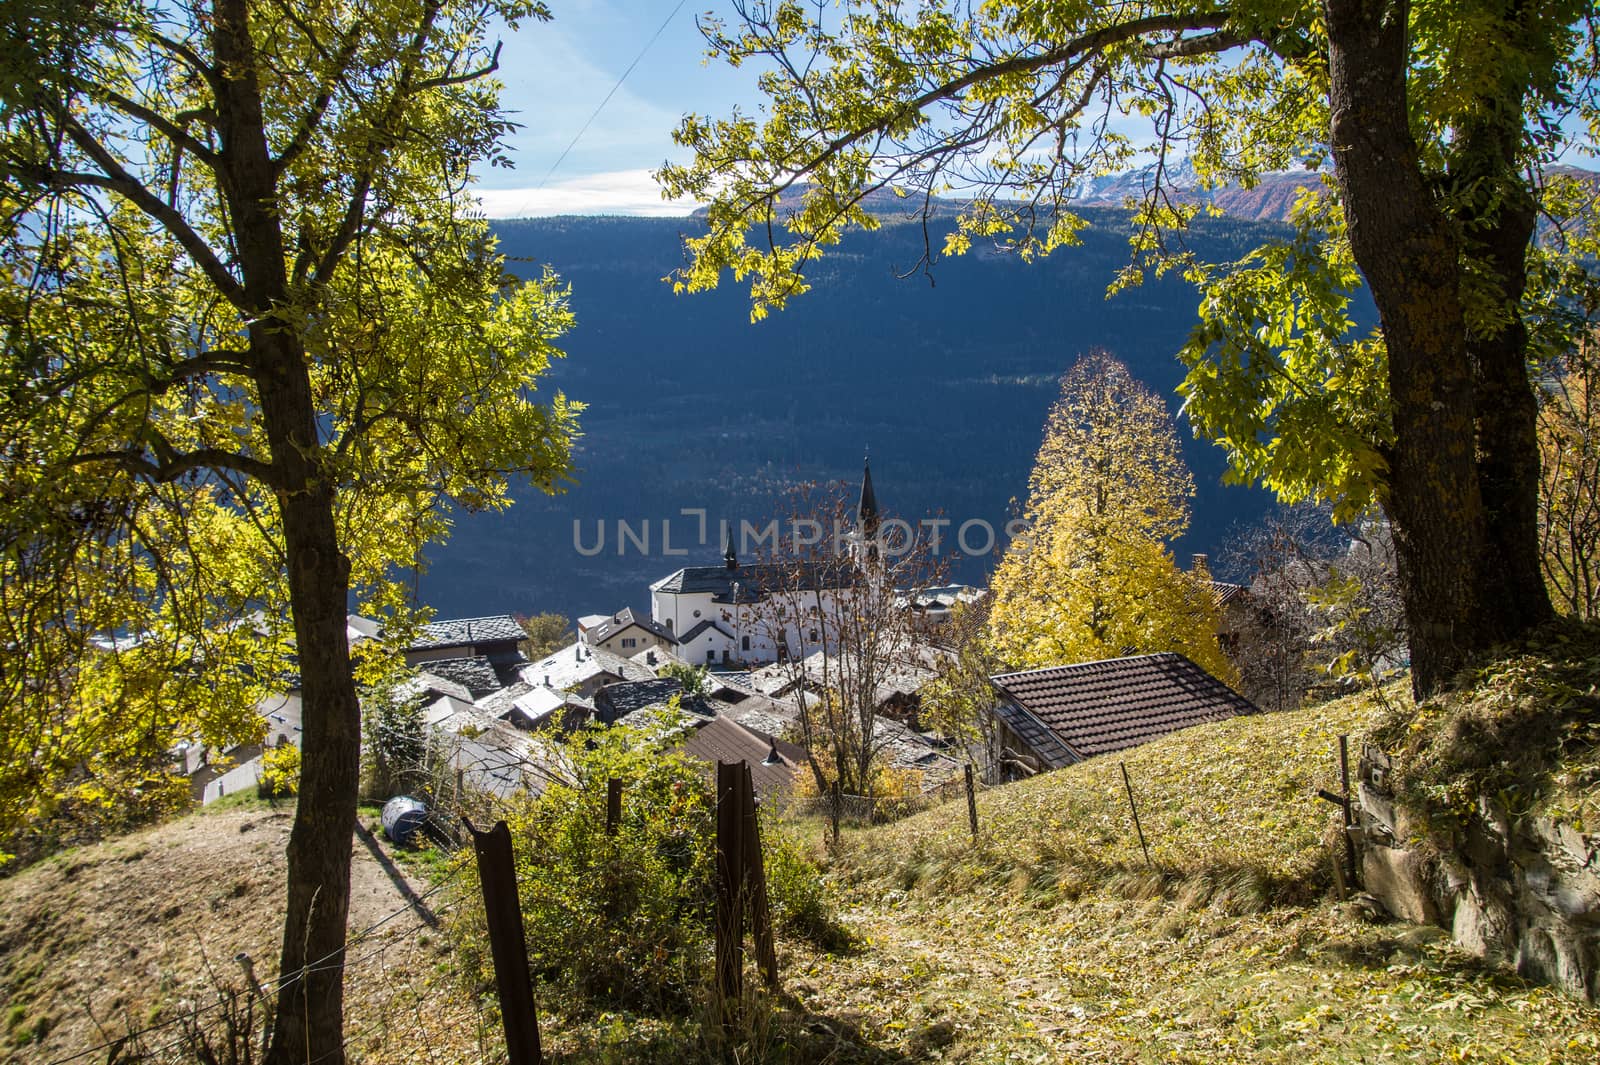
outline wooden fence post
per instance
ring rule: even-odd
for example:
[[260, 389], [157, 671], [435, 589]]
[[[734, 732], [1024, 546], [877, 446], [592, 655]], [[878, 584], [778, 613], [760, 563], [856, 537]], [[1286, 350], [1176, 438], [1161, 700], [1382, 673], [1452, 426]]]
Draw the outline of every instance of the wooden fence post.
[[510, 1065], [540, 1065], [542, 1057], [523, 922], [517, 895], [510, 831], [504, 821], [498, 821], [490, 831], [481, 832], [465, 821], [472, 836], [477, 861]]
[[842, 800], [841, 788], [838, 779], [832, 782], [830, 791], [831, 797], [831, 821], [833, 845], [837, 850], [840, 840], [840, 823]]
[[975, 841], [978, 837], [979, 831], [978, 817], [975, 797], [975, 784], [973, 766], [969, 763], [964, 766], [965, 772], [965, 786], [971, 833]]
[[743, 836], [744, 820], [741, 806], [742, 790], [738, 764], [725, 763], [719, 760], [717, 766], [716, 807], [716, 842], [715, 981], [723, 1026], [731, 1026], [738, 1017], [742, 993], [743, 874], [745, 861]]
[[1125, 762], [1121, 762], [1120, 766], [1130, 807], [1147, 868], [1151, 868], [1151, 863], [1146, 842], [1133, 793], [1131, 787], [1131, 783]]
[[614, 835], [621, 820], [622, 782], [619, 778], [609, 778], [607, 784], [606, 831], [607, 835]]
[[1339, 749], [1341, 780], [1341, 794], [1343, 813], [1343, 830], [1350, 885], [1355, 886], [1359, 885], [1360, 875], [1352, 830], [1355, 824], [1350, 787], [1348, 745], [1348, 735], [1339, 735]]
[[742, 812], [745, 823], [743, 827], [746, 882], [749, 893], [751, 929], [755, 944], [756, 958], [768, 988], [776, 989], [779, 985], [778, 968], [764, 865], [762, 841], [754, 794], [752, 773], [748, 762], [742, 762]]

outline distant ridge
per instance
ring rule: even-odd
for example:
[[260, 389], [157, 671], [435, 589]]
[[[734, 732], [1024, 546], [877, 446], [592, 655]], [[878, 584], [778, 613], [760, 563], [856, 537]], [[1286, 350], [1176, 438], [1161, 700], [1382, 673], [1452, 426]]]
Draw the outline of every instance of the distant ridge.
[[[1229, 217], [1258, 222], [1286, 222], [1301, 190], [1321, 185], [1325, 171], [1301, 169], [1263, 174], [1251, 188], [1230, 185], [1215, 189], [1201, 189], [1192, 170], [1185, 162], [1170, 169], [1164, 181], [1173, 201], [1186, 204], [1203, 203], [1214, 205]], [[1086, 193], [1071, 202], [1074, 207], [1125, 207], [1129, 200], [1140, 200], [1147, 194], [1155, 177], [1153, 166], [1095, 179]], [[869, 213], [884, 215], [911, 215], [919, 209], [921, 200], [918, 196], [901, 197], [888, 190], [878, 190], [868, 194], [863, 202]], [[1587, 180], [1600, 192], [1600, 173], [1573, 166], [1551, 166], [1549, 173], [1574, 175]], [[934, 217], [946, 216], [959, 210], [966, 201], [957, 198], [934, 198]], [[796, 202], [807, 187], [800, 185], [791, 190], [786, 200]], [[698, 208], [691, 217], [705, 218], [705, 208]]]

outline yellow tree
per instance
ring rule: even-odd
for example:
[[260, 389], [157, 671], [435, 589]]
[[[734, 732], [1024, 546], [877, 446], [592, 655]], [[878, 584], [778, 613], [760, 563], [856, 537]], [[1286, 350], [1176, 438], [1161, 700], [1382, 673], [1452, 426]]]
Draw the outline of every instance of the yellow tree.
[[1179, 570], [1166, 544], [1186, 530], [1194, 482], [1181, 457], [1175, 430], [1163, 402], [1131, 376], [1126, 366], [1107, 352], [1096, 351], [1082, 357], [1062, 379], [1062, 394], [1052, 409], [1031, 478], [1026, 513], [1028, 532], [1013, 543], [993, 577], [989, 639], [997, 656], [1012, 666], [1024, 668], [1167, 651], [1180, 652], [1231, 685], [1236, 675], [1217, 642], [1215, 612], [1209, 588]]
[[1571, 353], [1566, 370], [1549, 381], [1540, 411], [1539, 436], [1542, 463], [1539, 508], [1540, 548], [1547, 586], [1559, 612], [1582, 619], [1600, 618], [1600, 349], [1592, 339]]

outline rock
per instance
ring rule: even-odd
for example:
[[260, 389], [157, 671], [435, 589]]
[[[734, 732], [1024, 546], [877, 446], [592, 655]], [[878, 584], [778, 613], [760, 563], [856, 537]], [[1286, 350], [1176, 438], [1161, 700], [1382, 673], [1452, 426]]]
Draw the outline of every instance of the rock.
[[1369, 842], [1361, 850], [1362, 883], [1368, 891], [1379, 899], [1387, 910], [1396, 916], [1415, 923], [1438, 923], [1442, 917], [1433, 892], [1435, 878], [1425, 858], [1417, 851], [1402, 847], [1377, 845]]
[[1462, 950], [1492, 962], [1509, 964], [1525, 977], [1554, 987], [1568, 995], [1593, 1002], [1600, 998], [1600, 859], [1594, 838], [1549, 819], [1513, 818], [1493, 800], [1479, 800], [1476, 817], [1449, 841], [1432, 840], [1441, 852], [1405, 843], [1410, 825], [1422, 823], [1388, 797], [1363, 787], [1359, 795], [1366, 832], [1358, 837], [1363, 884], [1371, 896], [1357, 896], [1357, 912], [1380, 907], [1408, 921], [1445, 927]]

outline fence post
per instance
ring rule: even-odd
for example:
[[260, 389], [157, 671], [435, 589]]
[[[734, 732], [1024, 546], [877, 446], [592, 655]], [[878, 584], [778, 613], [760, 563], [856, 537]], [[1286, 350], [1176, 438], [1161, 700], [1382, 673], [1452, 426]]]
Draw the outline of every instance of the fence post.
[[472, 837], [478, 867], [510, 1065], [540, 1065], [542, 1057], [523, 923], [517, 894], [510, 831], [503, 820], [484, 833], [463, 819]]
[[840, 823], [842, 799], [840, 783], [836, 778], [831, 785], [831, 822], [833, 843], [834, 849], [838, 848], [840, 840]]
[[716, 852], [717, 888], [715, 918], [715, 980], [723, 1026], [731, 1026], [738, 1016], [742, 994], [742, 964], [744, 841], [738, 764], [725, 763], [719, 760], [717, 766], [716, 811]]
[[1134, 822], [1143, 853], [1145, 863], [1147, 868], [1152, 867], [1149, 855], [1148, 848], [1139, 817], [1137, 807], [1131, 787], [1131, 783], [1125, 762], [1121, 762], [1120, 766]]
[[975, 784], [973, 766], [969, 763], [964, 766], [965, 774], [965, 787], [971, 832], [974, 840], [979, 836], [979, 826], [975, 795]]
[[779, 982], [777, 962], [764, 867], [763, 850], [758, 816], [754, 796], [752, 772], [747, 761], [741, 761], [741, 811], [743, 819], [745, 878], [749, 892], [751, 928], [755, 943], [756, 958], [768, 988], [777, 989]]
[[1345, 840], [1345, 847], [1350, 883], [1358, 886], [1360, 882], [1360, 875], [1352, 830], [1355, 823], [1350, 788], [1348, 748], [1348, 735], [1340, 735], [1338, 739], [1341, 777], [1341, 795], [1343, 814], [1342, 830]]
[[607, 835], [614, 835], [620, 822], [621, 815], [622, 781], [618, 778], [609, 778], [607, 784], [606, 831]]

